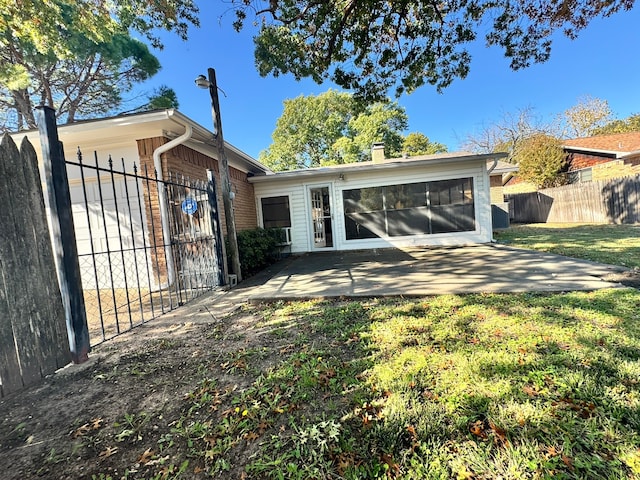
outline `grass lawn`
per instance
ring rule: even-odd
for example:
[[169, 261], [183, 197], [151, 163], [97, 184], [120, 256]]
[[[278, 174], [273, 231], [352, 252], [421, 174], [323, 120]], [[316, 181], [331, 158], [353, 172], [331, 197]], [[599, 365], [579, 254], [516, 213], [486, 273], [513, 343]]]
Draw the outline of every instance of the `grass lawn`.
[[204, 379], [192, 393], [179, 432], [193, 440], [193, 454], [214, 475], [231, 468], [243, 456], [244, 478], [328, 479], [401, 478], [535, 478], [616, 479], [640, 477], [640, 292], [630, 289], [555, 295], [491, 295], [445, 296], [414, 301], [373, 300], [359, 303], [296, 302], [265, 307], [258, 328], [268, 328], [268, 336], [287, 340], [278, 347], [279, 361], [264, 370], [257, 368], [265, 350], [244, 350], [229, 359], [229, 367], [251, 377], [251, 386], [233, 396], [230, 409], [212, 413], [213, 401], [223, 394], [213, 379]]
[[496, 232], [495, 237], [499, 242], [518, 247], [544, 251], [604, 263], [625, 266], [631, 268], [640, 268], [640, 225], [599, 225], [555, 224], [529, 224], [531, 225], [513, 226], [503, 231]]
[[[0, 468], [10, 480], [29, 478], [77, 478], [102, 480], [249, 479], [640, 479], [640, 289], [619, 288], [595, 291], [548, 294], [449, 295], [416, 299], [365, 299], [358, 301], [301, 301], [249, 306], [227, 318], [172, 326], [163, 336], [148, 339], [112, 360], [108, 356], [91, 367], [52, 381], [41, 390], [33, 389], [0, 412]], [[547, 245], [549, 250], [582, 256], [597, 251], [590, 259], [633, 266], [629, 250], [639, 253], [637, 239], [610, 227], [577, 227], [563, 230], [530, 226], [511, 229], [499, 236], [521, 246]]]

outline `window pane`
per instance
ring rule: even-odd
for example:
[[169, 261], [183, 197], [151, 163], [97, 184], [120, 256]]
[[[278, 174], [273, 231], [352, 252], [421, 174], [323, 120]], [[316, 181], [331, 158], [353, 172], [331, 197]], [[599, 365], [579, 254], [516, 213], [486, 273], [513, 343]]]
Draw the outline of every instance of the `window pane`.
[[391, 210], [387, 211], [387, 215], [388, 235], [392, 237], [399, 236], [425, 234], [429, 234], [429, 225], [427, 211], [427, 207], [418, 207], [405, 209]]
[[431, 206], [431, 234], [464, 231], [471, 231], [475, 229], [475, 215], [473, 195], [473, 185], [472, 178], [450, 180], [433, 182], [429, 182], [429, 195]]
[[289, 208], [289, 200], [288, 196], [279, 196], [277, 197], [266, 197], [261, 199], [263, 226], [264, 228], [287, 227], [291, 227], [290, 213]]
[[353, 213], [379, 211], [383, 209], [383, 194], [382, 187], [372, 187], [370, 188], [356, 189], [343, 191], [343, 195], [344, 209], [345, 213]]
[[387, 210], [399, 209], [417, 207], [422, 207], [426, 205], [426, 190], [427, 184], [423, 182], [424, 183], [419, 183], [388, 186], [384, 187], [385, 199], [385, 206]]

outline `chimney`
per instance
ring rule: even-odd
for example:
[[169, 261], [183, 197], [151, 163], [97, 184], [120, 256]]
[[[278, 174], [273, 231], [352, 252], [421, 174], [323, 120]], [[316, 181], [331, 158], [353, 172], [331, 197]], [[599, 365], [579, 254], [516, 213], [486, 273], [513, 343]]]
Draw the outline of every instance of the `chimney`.
[[374, 163], [382, 163], [385, 159], [384, 147], [384, 143], [381, 142], [377, 142], [372, 145], [371, 155], [373, 164]]

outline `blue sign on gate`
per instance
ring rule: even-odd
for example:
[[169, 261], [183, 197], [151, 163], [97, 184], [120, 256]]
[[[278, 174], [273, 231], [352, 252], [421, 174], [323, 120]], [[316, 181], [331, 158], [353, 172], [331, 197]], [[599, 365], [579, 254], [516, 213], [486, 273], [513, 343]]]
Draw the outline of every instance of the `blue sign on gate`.
[[193, 215], [197, 210], [198, 209], [197, 205], [197, 201], [194, 198], [188, 197], [183, 200], [183, 201], [181, 205], [181, 208], [183, 212], [189, 215]]

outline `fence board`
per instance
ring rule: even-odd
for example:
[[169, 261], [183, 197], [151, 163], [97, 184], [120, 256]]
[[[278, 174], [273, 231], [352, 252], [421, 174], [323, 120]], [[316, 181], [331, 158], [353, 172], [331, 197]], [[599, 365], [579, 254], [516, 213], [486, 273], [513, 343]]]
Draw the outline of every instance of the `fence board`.
[[70, 360], [69, 349], [64, 326], [64, 312], [55, 274], [55, 269], [47, 225], [35, 152], [30, 144], [23, 142], [20, 152], [9, 136], [2, 138], [0, 153], [0, 245], [0, 347], [2, 395], [6, 394], [38, 381], [42, 376], [52, 373]]
[[633, 177], [626, 177], [612, 180], [582, 183], [547, 189], [543, 189], [537, 192], [506, 195], [506, 199], [509, 203], [511, 221], [518, 223], [542, 223], [549, 222], [572, 223], [624, 223], [628, 224], [640, 222], [640, 175]]
[[6, 135], [0, 144], [0, 177], [5, 183], [0, 190], [0, 240], [0, 379], [3, 394], [14, 391], [22, 387], [22, 379], [20, 369], [20, 364], [15, 346], [13, 331], [12, 314], [13, 307], [11, 303], [12, 297], [11, 284], [13, 280], [13, 274], [15, 253], [14, 248], [17, 243], [14, 229], [10, 227], [14, 224], [12, 209], [7, 208], [11, 200], [12, 190], [11, 186], [12, 176], [12, 170], [19, 162], [19, 154], [15, 145]]

